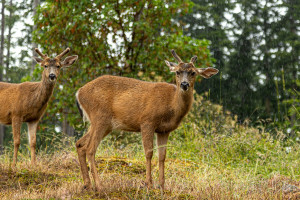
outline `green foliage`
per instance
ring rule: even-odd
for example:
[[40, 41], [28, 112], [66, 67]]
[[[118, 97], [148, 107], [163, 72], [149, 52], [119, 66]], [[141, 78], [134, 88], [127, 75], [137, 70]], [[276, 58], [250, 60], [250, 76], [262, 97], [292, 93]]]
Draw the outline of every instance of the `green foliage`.
[[[54, 120], [62, 121], [66, 119], [79, 131], [83, 129], [81, 122], [75, 103], [75, 91], [86, 83], [104, 74], [119, 75], [144, 79], [149, 78], [152, 80], [156, 77], [161, 77], [161, 80], [170, 81], [174, 81], [174, 75], [170, 73], [164, 62], [165, 59], [173, 60], [170, 51], [173, 47], [181, 57], [188, 62], [194, 54], [201, 58], [198, 66], [211, 66], [213, 61], [208, 50], [209, 41], [194, 39], [183, 35], [178, 25], [172, 21], [172, 17], [186, 14], [191, 8], [193, 4], [189, 1], [184, 1], [180, 0], [172, 1], [133, 1], [129, 0], [120, 2], [104, 1], [95, 1], [91, 2], [86, 0], [79, 3], [74, 1], [48, 1], [39, 9], [35, 19], [37, 26], [37, 30], [34, 35], [35, 41], [41, 45], [45, 52], [49, 55], [57, 54], [67, 47], [71, 48], [71, 54], [75, 54], [79, 56], [77, 63], [70, 67], [62, 71], [50, 102], [44, 121], [53, 124]], [[39, 67], [36, 71], [40, 71]]]

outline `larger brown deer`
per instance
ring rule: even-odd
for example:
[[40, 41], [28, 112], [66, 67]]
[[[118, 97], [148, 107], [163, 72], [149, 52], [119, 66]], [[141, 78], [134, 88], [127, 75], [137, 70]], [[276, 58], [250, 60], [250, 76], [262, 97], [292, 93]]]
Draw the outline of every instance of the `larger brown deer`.
[[58, 76], [61, 68], [72, 65], [76, 61], [78, 57], [77, 55], [68, 57], [63, 61], [60, 59], [71, 50], [68, 48], [54, 58], [50, 58], [36, 49], [35, 50], [43, 59], [34, 57], [35, 61], [41, 65], [44, 69], [42, 75], [42, 80], [39, 82], [27, 82], [16, 84], [0, 82], [0, 123], [7, 125], [12, 125], [14, 145], [14, 149], [13, 166], [16, 166], [18, 149], [20, 144], [20, 131], [22, 122], [27, 122], [28, 128], [28, 133], [31, 152], [31, 163], [33, 166], [36, 162], [35, 152], [36, 144], [36, 132], [39, 120], [40, 120], [46, 110], [47, 104], [51, 96]]
[[86, 160], [86, 155], [90, 163], [91, 172], [95, 182], [96, 189], [100, 191], [100, 182], [95, 163], [95, 156], [96, 150], [101, 140], [113, 130], [117, 129], [126, 131], [141, 132], [146, 159], [146, 185], [152, 186], [151, 167], [151, 161], [153, 154], [153, 141], [154, 133], [157, 132], [157, 139], [159, 162], [159, 181], [160, 185], [164, 190], [164, 165], [166, 154], [166, 146], [169, 133], [177, 128], [183, 118], [191, 108], [193, 100], [193, 89], [196, 76], [199, 75], [208, 78], [218, 73], [218, 70], [214, 68], [195, 68], [194, 63], [198, 57], [194, 56], [189, 63], [183, 63], [173, 49], [172, 53], [179, 64], [165, 61], [172, 72], [176, 72], [176, 85], [162, 82], [155, 83], [142, 81], [130, 78], [111, 76], [108, 75], [102, 76], [88, 83], [79, 89], [76, 94], [77, 103], [81, 113], [90, 122], [90, 126], [88, 131], [76, 144], [82, 174], [85, 188], [91, 189], [91, 183], [88, 172]]

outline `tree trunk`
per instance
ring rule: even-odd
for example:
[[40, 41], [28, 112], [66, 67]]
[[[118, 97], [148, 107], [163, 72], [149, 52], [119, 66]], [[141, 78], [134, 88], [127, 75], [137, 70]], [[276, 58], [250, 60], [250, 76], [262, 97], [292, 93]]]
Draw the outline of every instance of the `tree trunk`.
[[[2, 0], [2, 8], [1, 15], [2, 13], [1, 26], [1, 39], [0, 56], [0, 81], [3, 81], [3, 68], [4, 64], [3, 60], [5, 59], [3, 58], [4, 52], [4, 37], [5, 19], [5, 12], [4, 14], [5, 6], [5, 0]], [[4, 132], [4, 126], [0, 124], [0, 154], [2, 154], [3, 150]]]
[[[39, 6], [40, 2], [40, 0], [34, 0], [33, 7], [33, 16], [37, 15], [36, 14], [37, 7]], [[37, 56], [36, 51], [35, 53], [35, 48], [37, 48], [37, 44], [33, 41], [33, 37], [32, 39], [32, 54], [33, 56]], [[36, 62], [32, 60], [31, 64], [31, 68], [30, 73], [32, 76], [34, 69], [34, 68], [36, 64]], [[37, 27], [35, 23], [34, 22], [33, 29], [33, 33], [37, 28]], [[31, 35], [33, 36], [33, 34]]]
[[[269, 54], [270, 46], [268, 30], [269, 32], [269, 29], [270, 31], [268, 22], [269, 18], [268, 9], [266, 9], [264, 14], [263, 15], [263, 35], [265, 42], [265, 46], [263, 52], [264, 55], [263, 60], [262, 67], [263, 65], [263, 71], [265, 72], [266, 78], [266, 83], [265, 90], [270, 91], [276, 91], [271, 89], [269, 88], [274, 88], [273, 85], [274, 80], [273, 77], [272, 73], [271, 73], [269, 60], [270, 58]], [[273, 102], [269, 95], [265, 95], [265, 112], [269, 117], [272, 111], [275, 113], [277, 113], [273, 111]], [[267, 3], [269, 2], [265, 2], [265, 8], [267, 8]]]
[[3, 81], [3, 71], [4, 61], [3, 63], [4, 59], [3, 57], [4, 55], [4, 37], [5, 21], [5, 12], [4, 14], [5, 8], [5, 0], [2, 0], [2, 6], [1, 13], [2, 17], [1, 22], [1, 39], [0, 56], [0, 81]]
[[74, 133], [75, 131], [72, 126], [71, 127], [68, 121], [67, 120], [68, 114], [68, 110], [69, 109], [65, 108], [63, 114], [64, 115], [64, 119], [62, 125], [62, 129], [63, 133], [69, 137], [75, 136], [74, 135]]
[[[75, 131], [72, 126], [70, 126], [69, 122], [67, 120], [67, 115], [65, 112], [64, 115], [65, 116], [62, 124], [62, 128], [63, 134], [64, 134], [69, 137], [73, 137], [75, 135]], [[70, 144], [69, 140], [68, 142], [67, 140], [65, 143], [66, 146], [69, 146]]]
[[[13, 12], [12, 5], [12, 0], [10, 0], [10, 6], [9, 17], [10, 23], [8, 25], [8, 29], [7, 44], [7, 48], [6, 65], [6, 73], [8, 73], [10, 65], [10, 53], [11, 41], [11, 37], [13, 25], [14, 22], [12, 20], [11, 21]], [[6, 76], [7, 78], [5, 79], [8, 79], [8, 76]]]
[[[290, 46], [292, 46], [292, 50], [291, 52], [293, 67], [291, 71], [292, 73], [292, 79], [294, 82], [292, 81], [291, 88], [292, 88], [296, 91], [297, 86], [295, 80], [298, 80], [297, 70], [297, 66], [299, 62], [299, 58], [296, 52], [297, 52], [297, 49], [295, 48], [296, 44], [296, 40], [292, 42], [295, 44]], [[296, 12], [300, 12], [294, 8], [295, 3], [297, 6], [297, 2], [292, 0], [290, 1], [288, 1], [289, 6], [288, 6], [290, 14], [290, 19], [289, 17], [290, 23], [290, 33], [294, 34], [293, 35], [293, 36], [297, 36], [297, 26], [294, 17], [296, 16]], [[296, 113], [295, 113], [291, 115], [291, 127], [294, 127], [296, 124], [297, 120]], [[296, 93], [292, 93], [291, 97], [295, 103], [297, 96], [294, 94]], [[292, 129], [291, 133], [289, 134], [291, 138], [292, 137], [296, 136], [295, 133], [296, 132]]]
[[63, 128], [62, 126], [63, 132], [63, 133], [70, 137], [74, 136], [74, 131], [75, 131], [72, 126], [70, 126], [68, 121], [65, 119], [64, 118], [63, 124]]

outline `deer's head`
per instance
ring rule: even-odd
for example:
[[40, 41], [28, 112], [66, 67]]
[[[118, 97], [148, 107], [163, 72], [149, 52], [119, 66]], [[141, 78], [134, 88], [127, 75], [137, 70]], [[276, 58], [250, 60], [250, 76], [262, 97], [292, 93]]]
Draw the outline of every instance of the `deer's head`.
[[72, 65], [78, 58], [78, 56], [76, 55], [70, 56], [61, 61], [62, 57], [66, 55], [70, 50], [70, 48], [65, 49], [62, 53], [58, 55], [54, 58], [50, 58], [45, 54], [41, 53], [36, 47], [35, 51], [43, 58], [34, 57], [35, 61], [43, 67], [44, 67], [43, 76], [44, 79], [46, 79], [51, 82], [55, 83], [59, 74], [60, 70], [62, 67], [66, 67]]
[[218, 73], [218, 70], [214, 68], [210, 67], [206, 68], [196, 68], [194, 64], [197, 59], [197, 56], [193, 56], [190, 61], [189, 63], [184, 63], [176, 53], [173, 49], [172, 52], [171, 50], [173, 57], [178, 61], [178, 65], [177, 63], [170, 62], [166, 60], [165, 61], [171, 72], [175, 72], [176, 74], [176, 85], [181, 88], [182, 91], [188, 91], [190, 87], [191, 88], [193, 89], [195, 80], [196, 80], [196, 76], [200, 75], [201, 76], [205, 78], [209, 78]]

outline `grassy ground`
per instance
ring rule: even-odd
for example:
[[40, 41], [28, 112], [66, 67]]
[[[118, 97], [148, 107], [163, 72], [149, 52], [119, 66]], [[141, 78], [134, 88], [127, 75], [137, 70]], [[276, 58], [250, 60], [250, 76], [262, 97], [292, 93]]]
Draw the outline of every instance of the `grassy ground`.
[[105, 138], [97, 152], [96, 158], [102, 189], [100, 193], [82, 190], [83, 184], [76, 152], [74, 142], [51, 144], [55, 147], [52, 154], [47, 154], [42, 149], [38, 153], [38, 166], [30, 166], [29, 151], [21, 151], [19, 155], [19, 161], [16, 168], [11, 168], [12, 149], [8, 148], [5, 154], [0, 156], [0, 199], [300, 199], [300, 146], [298, 140], [286, 138], [284, 133], [280, 131], [272, 134], [264, 130], [264, 126], [253, 128], [243, 125], [238, 125], [230, 113], [223, 113], [222, 107], [197, 99], [191, 113], [178, 129], [172, 133], [168, 145], [166, 165], [166, 189], [163, 194], [157, 187], [158, 181], [158, 175], [157, 154], [153, 160], [153, 169], [154, 187], [150, 189], [144, 188], [145, 170], [145, 159], [139, 134], [115, 133]]
[[143, 159], [107, 157], [97, 156], [97, 164], [102, 184], [102, 191], [98, 194], [94, 192], [88, 192], [81, 189], [83, 185], [75, 152], [62, 152], [47, 156], [39, 156], [39, 163], [36, 167], [31, 167], [27, 158], [18, 163], [17, 169], [12, 169], [6, 157], [1, 159], [0, 170], [0, 199], [110, 199], [295, 199], [300, 198], [300, 182], [295, 179], [276, 173], [267, 178], [257, 175], [255, 177], [254, 172], [246, 172], [242, 169], [230, 170], [232, 169], [223, 169], [203, 163], [196, 163], [185, 160], [173, 159], [168, 159], [166, 163], [166, 190], [163, 194], [157, 187], [158, 175], [157, 159], [154, 160], [154, 188], [149, 190], [144, 187], [145, 168]]

